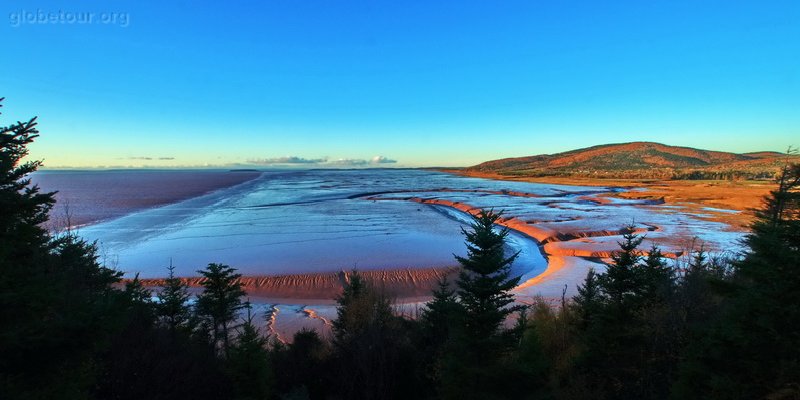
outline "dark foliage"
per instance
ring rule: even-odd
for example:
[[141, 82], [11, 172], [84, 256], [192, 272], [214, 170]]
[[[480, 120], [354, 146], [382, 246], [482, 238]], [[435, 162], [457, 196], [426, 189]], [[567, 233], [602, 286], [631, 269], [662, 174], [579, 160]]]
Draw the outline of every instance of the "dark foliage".
[[227, 356], [230, 349], [230, 333], [232, 326], [236, 319], [237, 313], [243, 306], [242, 298], [245, 293], [239, 280], [241, 274], [236, 273], [234, 268], [223, 264], [210, 263], [206, 269], [197, 271], [204, 279], [201, 283], [204, 289], [203, 293], [198, 296], [196, 307], [197, 314], [201, 320], [202, 327], [209, 335], [214, 346], [222, 349], [223, 354]]
[[275, 381], [275, 391], [287, 397], [319, 399], [324, 398], [334, 385], [332, 378], [330, 357], [331, 353], [330, 344], [321, 338], [317, 331], [303, 329], [295, 334], [291, 343], [287, 345], [277, 343], [272, 349], [270, 355], [274, 367]]
[[374, 289], [354, 270], [338, 301], [337, 319], [333, 322], [333, 363], [338, 376], [336, 380], [340, 395], [344, 398], [353, 399], [382, 399], [419, 397], [415, 394], [421, 389], [418, 385], [409, 385], [415, 371], [417, 358], [412, 345], [407, 321], [393, 313], [390, 302], [381, 292]]
[[723, 292], [725, 305], [722, 314], [701, 331], [697, 340], [687, 349], [680, 379], [675, 388], [675, 398], [718, 398], [723, 399], [746, 398], [790, 399], [800, 397], [800, 311], [800, 267], [800, 166], [792, 165], [784, 168], [778, 182], [778, 186], [765, 201], [765, 207], [756, 213], [757, 218], [745, 242], [749, 250], [741, 261], [736, 264], [731, 285], [726, 286]]
[[119, 274], [98, 264], [96, 247], [69, 232], [53, 237], [42, 227], [54, 202], [53, 193], [40, 193], [37, 187], [30, 185], [29, 175], [42, 164], [37, 161], [21, 162], [28, 152], [27, 147], [37, 136], [36, 118], [0, 128], [0, 327], [0, 392], [12, 398], [81, 398], [95, 382], [96, 357], [123, 324], [119, 311], [124, 305], [125, 294], [110, 287], [119, 280]]
[[247, 314], [243, 322], [238, 328], [238, 333], [235, 343], [231, 348], [227, 362], [227, 371], [232, 383], [234, 398], [244, 400], [264, 400], [270, 398], [270, 389], [272, 385], [272, 372], [267, 347], [267, 339], [260, 334], [253, 321], [250, 303], [244, 303]]

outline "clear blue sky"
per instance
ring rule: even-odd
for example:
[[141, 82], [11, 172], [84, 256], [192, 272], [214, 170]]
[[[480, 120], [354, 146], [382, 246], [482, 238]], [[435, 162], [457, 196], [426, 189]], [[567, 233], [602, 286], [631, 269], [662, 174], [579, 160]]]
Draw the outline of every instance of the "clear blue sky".
[[[2, 1], [0, 95], [6, 97], [2, 123], [39, 114], [42, 134], [32, 153], [50, 166], [220, 165], [253, 162], [304, 165], [303, 160], [327, 160], [324, 165], [371, 165], [400, 166], [467, 165], [494, 158], [556, 152], [602, 143], [647, 140], [726, 151], [784, 150], [788, 145], [800, 145], [800, 1], [789, 1], [391, 1], [241, 0], [231, 1]], [[76, 21], [91, 13], [91, 23]]]

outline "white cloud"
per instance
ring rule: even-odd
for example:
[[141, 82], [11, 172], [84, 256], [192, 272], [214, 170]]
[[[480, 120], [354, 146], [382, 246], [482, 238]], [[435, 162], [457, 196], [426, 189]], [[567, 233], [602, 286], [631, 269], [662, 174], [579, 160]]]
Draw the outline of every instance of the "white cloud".
[[329, 162], [330, 165], [347, 166], [363, 166], [368, 164], [367, 160], [361, 159], [338, 159]]
[[374, 156], [370, 161], [370, 163], [375, 164], [386, 164], [397, 163], [397, 161], [392, 159], [390, 159], [384, 156]]

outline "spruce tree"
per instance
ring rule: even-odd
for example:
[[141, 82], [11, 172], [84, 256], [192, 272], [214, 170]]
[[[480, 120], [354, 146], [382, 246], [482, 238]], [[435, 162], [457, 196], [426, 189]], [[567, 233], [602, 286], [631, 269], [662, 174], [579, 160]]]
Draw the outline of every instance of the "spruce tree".
[[669, 300], [675, 287], [675, 272], [673, 268], [668, 265], [663, 254], [659, 248], [654, 244], [641, 264], [637, 267], [636, 271], [639, 276], [638, 281], [640, 286], [637, 291], [643, 302], [647, 305], [651, 305], [654, 303], [664, 303]]
[[331, 373], [332, 369], [329, 364], [331, 355], [329, 343], [321, 338], [318, 331], [304, 328], [295, 334], [290, 344], [284, 345], [279, 342], [272, 346], [270, 354], [274, 371], [276, 376], [275, 388], [278, 393], [282, 394], [282, 398], [308, 398], [313, 399], [322, 398], [331, 393], [331, 388], [335, 387], [336, 383], [332, 378], [338, 377], [336, 373]]
[[664, 261], [662, 252], [655, 245], [644, 258], [638, 248], [644, 238], [634, 233], [633, 225], [625, 228], [624, 240], [619, 243], [620, 251], [614, 254], [606, 272], [595, 277], [593, 272], [589, 273], [577, 296], [573, 300], [572, 308], [576, 312], [578, 333], [584, 350], [577, 363], [584, 380], [590, 382], [590, 387], [596, 398], [624, 399], [631, 398], [663, 398], [667, 392], [676, 354], [673, 324], [667, 316], [674, 286], [673, 271]]
[[337, 318], [332, 323], [332, 327], [334, 335], [334, 343], [343, 343], [351, 339], [348, 338], [364, 328], [362, 327], [369, 323], [372, 315], [363, 315], [360, 313], [372, 313], [368, 306], [366, 309], [359, 308], [359, 300], [371, 295], [371, 291], [367, 288], [367, 284], [358, 272], [354, 270], [349, 275], [342, 293], [336, 300], [338, 305], [337, 310]]
[[439, 279], [436, 289], [432, 292], [433, 298], [425, 306], [420, 317], [420, 321], [427, 344], [432, 352], [436, 353], [442, 350], [442, 346], [448, 341], [451, 335], [450, 332], [459, 319], [463, 309], [459, 303], [454, 289], [450, 288], [450, 284], [444, 276]]
[[352, 271], [343, 292], [337, 299], [337, 318], [333, 323], [333, 338], [334, 360], [337, 370], [339, 390], [343, 398], [356, 399], [383, 399], [417, 397], [409, 394], [419, 390], [415, 385], [401, 386], [401, 382], [409, 383], [404, 377], [413, 375], [413, 370], [404, 367], [403, 355], [408, 354], [410, 349], [405, 327], [400, 318], [393, 315], [390, 301], [380, 292], [371, 287], [358, 272]]
[[137, 272], [133, 279], [125, 283], [125, 288], [124, 292], [131, 303], [138, 304], [146, 305], [152, 303], [152, 295], [151, 291], [145, 288], [139, 278], [139, 274]]
[[727, 304], [718, 318], [706, 326], [686, 351], [680, 379], [674, 388], [674, 398], [716, 398], [723, 399], [746, 398], [764, 398], [787, 399], [800, 397], [800, 336], [798, 328], [800, 324], [800, 267], [800, 169], [800, 165], [787, 165], [779, 176], [777, 188], [765, 199], [764, 208], [758, 211], [750, 234], [744, 239], [748, 249], [735, 268], [732, 289], [724, 292]]
[[154, 324], [155, 313], [151, 290], [144, 287], [137, 273], [133, 279], [125, 283], [124, 290], [125, 299], [128, 305], [128, 315], [136, 323], [140, 325], [149, 327]]
[[[45, 246], [50, 238], [48, 232], [40, 225], [48, 220], [48, 213], [55, 202], [54, 193], [41, 193], [36, 185], [31, 185], [30, 174], [34, 172], [43, 164], [40, 160], [21, 162], [29, 153], [28, 147], [39, 135], [36, 118], [34, 117], [25, 122], [17, 122], [8, 126], [0, 126], [0, 268], [4, 275], [23, 271], [27, 268], [19, 266], [20, 262], [42, 256], [47, 250]], [[0, 97], [0, 108], [4, 99]]]
[[697, 250], [688, 254], [688, 260], [684, 260], [685, 266], [676, 295], [678, 299], [677, 313], [681, 316], [684, 329], [687, 333], [686, 342], [697, 340], [689, 336], [707, 328], [708, 324], [718, 317], [719, 312], [725, 307], [726, 297], [718, 290], [724, 286], [719, 274], [712, 268], [703, 244]]
[[502, 395], [504, 390], [509, 388], [502, 385], [503, 370], [507, 370], [511, 351], [518, 343], [512, 333], [502, 327], [508, 316], [523, 307], [512, 305], [514, 298], [510, 292], [519, 282], [520, 277], [512, 277], [510, 267], [517, 255], [505, 256], [505, 240], [509, 232], [506, 228], [497, 229], [496, 224], [502, 215], [489, 210], [482, 210], [474, 216], [469, 230], [461, 229], [466, 239], [467, 257], [455, 256], [463, 268], [457, 281], [457, 292], [459, 303], [463, 310], [448, 353], [442, 361], [442, 396], [446, 398], [486, 398]]
[[243, 306], [241, 298], [246, 294], [239, 279], [241, 274], [236, 273], [236, 269], [224, 264], [210, 263], [206, 269], [197, 271], [204, 278], [201, 283], [204, 289], [203, 293], [198, 296], [196, 307], [198, 315], [203, 318], [206, 329], [210, 332], [214, 346], [221, 346], [223, 354], [227, 357], [230, 346], [230, 329], [236, 318], [238, 312]]
[[459, 303], [454, 289], [450, 288], [450, 284], [444, 275], [437, 281], [437, 286], [433, 293], [433, 298], [423, 308], [419, 318], [420, 334], [420, 344], [423, 368], [422, 374], [428, 388], [429, 396], [435, 395], [435, 389], [441, 382], [441, 376], [442, 360], [447, 352], [452, 350], [451, 341], [454, 335], [453, 331], [458, 328], [458, 324], [463, 320], [463, 308]]
[[618, 243], [620, 247], [620, 251], [612, 254], [612, 262], [609, 266], [605, 274], [600, 277], [600, 283], [612, 306], [616, 307], [620, 313], [625, 311], [624, 303], [640, 288], [636, 269], [638, 262], [642, 259], [637, 248], [645, 237], [635, 234], [634, 226], [628, 226], [623, 236], [623, 241]]
[[520, 277], [512, 277], [510, 268], [517, 255], [505, 256], [505, 240], [509, 232], [506, 228], [495, 231], [495, 224], [501, 217], [503, 213], [495, 213], [489, 210], [481, 210], [473, 219], [470, 232], [462, 228], [462, 233], [466, 236], [467, 257], [455, 256], [463, 268], [457, 281], [459, 302], [464, 307], [467, 333], [481, 342], [491, 342], [496, 336], [507, 316], [520, 309], [511, 305], [515, 299], [510, 291], [519, 284]]
[[28, 147], [38, 135], [36, 117], [0, 128], [0, 322], [0, 393], [7, 398], [55, 398], [86, 397], [98, 376], [93, 367], [99, 353], [103, 351], [110, 337], [120, 329], [124, 315], [124, 296], [111, 285], [119, 281], [120, 274], [99, 265], [96, 246], [81, 239], [71, 232], [53, 236], [42, 227], [54, 202], [54, 193], [41, 193], [36, 186], [31, 185], [30, 175], [42, 165], [40, 161], [22, 161], [28, 154]]
[[578, 294], [572, 300], [569, 306], [576, 312], [577, 316], [576, 322], [580, 330], [584, 330], [588, 328], [593, 321], [598, 315], [605, 299], [600, 286], [598, 275], [592, 267], [587, 273], [584, 283], [577, 288]]
[[260, 334], [258, 329], [253, 322], [252, 307], [249, 302], [245, 302], [243, 307], [248, 313], [239, 327], [235, 342], [231, 347], [229, 357], [227, 361], [227, 371], [233, 385], [235, 395], [234, 399], [263, 400], [269, 399], [272, 376], [267, 348], [267, 339]]
[[640, 288], [637, 292], [636, 312], [633, 329], [637, 334], [641, 346], [635, 360], [638, 372], [636, 379], [631, 385], [635, 387], [634, 393], [641, 398], [662, 399], [667, 396], [676, 373], [678, 358], [683, 345], [683, 325], [676, 313], [677, 299], [677, 285], [674, 268], [666, 262], [664, 256], [659, 248], [654, 244], [637, 268]]
[[188, 285], [183, 282], [180, 278], [176, 277], [174, 272], [175, 268], [171, 262], [168, 268], [168, 277], [165, 279], [158, 297], [157, 314], [162, 324], [167, 327], [173, 336], [179, 328], [187, 326], [191, 317], [191, 311], [188, 305], [188, 301], [190, 297], [188, 290]]

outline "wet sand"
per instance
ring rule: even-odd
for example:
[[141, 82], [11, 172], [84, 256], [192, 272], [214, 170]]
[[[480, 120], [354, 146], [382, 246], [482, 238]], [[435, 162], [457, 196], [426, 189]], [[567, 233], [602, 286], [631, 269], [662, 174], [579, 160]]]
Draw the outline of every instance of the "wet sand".
[[[257, 316], [254, 321], [259, 330], [274, 340], [284, 343], [291, 342], [293, 335], [302, 329], [314, 329], [323, 337], [331, 337], [332, 322], [336, 317], [336, 299], [342, 292], [344, 285], [352, 278], [352, 271], [341, 271], [334, 273], [300, 274], [253, 277], [242, 277], [240, 281], [247, 293], [246, 300], [251, 303], [253, 315]], [[452, 267], [443, 268], [382, 270], [359, 271], [360, 275], [371, 285], [389, 297], [397, 313], [415, 317], [425, 302], [430, 301], [431, 293], [443, 276], [452, 284], [456, 279], [460, 269]], [[180, 279], [188, 285], [190, 294], [197, 295], [202, 291], [202, 278], [191, 277]], [[142, 284], [155, 292], [159, 291], [164, 279], [143, 279]]]
[[[746, 231], [752, 220], [752, 210], [761, 206], [763, 197], [774, 187], [773, 183], [762, 181], [702, 181], [616, 180], [546, 177], [542, 178], [512, 177], [459, 170], [442, 170], [457, 175], [490, 179], [552, 184], [618, 188], [622, 187], [630, 190], [603, 193], [582, 199], [601, 205], [611, 204], [613, 198], [642, 200], [650, 201], [654, 205], [668, 205], [662, 210], [655, 206], [653, 212], [671, 212], [670, 206], [685, 212], [696, 213], [700, 219], [726, 224], [731, 231]], [[541, 296], [550, 301], [557, 301], [564, 293], [568, 298], [575, 293], [576, 285], [566, 285], [577, 274], [585, 274], [590, 268], [603, 269], [610, 258], [619, 248], [618, 241], [626, 229], [595, 230], [575, 229], [552, 230], [548, 227], [514, 218], [508, 218], [500, 221], [500, 225], [522, 233], [538, 241], [543, 254], [548, 261], [547, 269], [541, 274], [521, 283], [514, 291], [519, 302], [531, 302], [535, 296]], [[651, 226], [636, 233], [654, 236], [653, 240], [646, 239], [641, 248], [646, 249], [655, 244], [659, 245], [665, 255], [670, 258], [680, 257], [693, 246], [693, 237], [658, 237], [659, 226]], [[414, 199], [410, 200], [426, 204], [435, 204], [450, 207], [473, 214], [479, 210], [467, 204], [449, 202], [436, 199]]]
[[[752, 210], [762, 207], [762, 198], [775, 188], [775, 183], [768, 181], [683, 180], [625, 179], [601, 179], [558, 177], [514, 177], [496, 174], [452, 169], [441, 169], [440, 171], [462, 176], [509, 181], [597, 187], [618, 187], [635, 189], [621, 192], [610, 192], [595, 198], [614, 197], [629, 199], [648, 199], [665, 204], [679, 206], [691, 211], [708, 214], [707, 220], [725, 223], [737, 228], [746, 228], [752, 221]], [[725, 210], [739, 211], [741, 213], [732, 213]]]
[[[252, 302], [267, 303], [312, 304], [332, 304], [352, 277], [352, 270], [327, 273], [295, 274], [268, 276], [245, 276], [239, 279]], [[391, 298], [404, 302], [423, 301], [428, 298], [442, 276], [453, 282], [456, 278], [459, 269], [451, 266], [441, 268], [378, 270], [367, 270], [358, 272], [370, 285], [382, 291]], [[205, 278], [195, 277], [188, 277], [180, 279], [191, 288], [200, 289]], [[164, 283], [164, 279], [142, 279], [143, 285], [156, 289]]]

